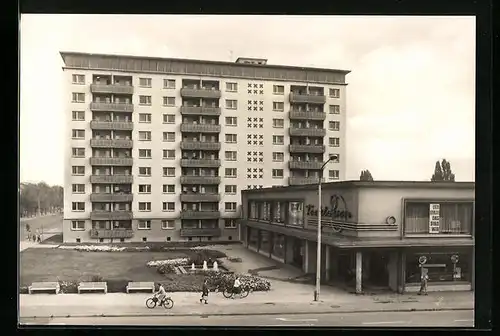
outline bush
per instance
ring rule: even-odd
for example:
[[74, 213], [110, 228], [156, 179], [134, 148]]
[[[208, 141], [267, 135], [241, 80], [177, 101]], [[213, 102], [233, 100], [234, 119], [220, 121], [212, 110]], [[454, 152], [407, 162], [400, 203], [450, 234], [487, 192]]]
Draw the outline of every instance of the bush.
[[157, 272], [164, 275], [165, 274], [175, 274], [175, 266], [172, 264], [164, 264], [157, 267]]
[[[209, 281], [209, 285], [214, 288], [219, 288], [222, 290], [232, 287], [236, 278], [238, 275], [233, 273], [210, 272], [206, 275]], [[241, 283], [243, 287], [248, 287], [254, 291], [269, 291], [271, 287], [270, 282], [264, 279], [255, 276], [239, 275]]]
[[60, 279], [59, 283], [60, 287], [60, 292], [63, 293], [78, 293], [78, 287], [79, 281], [61, 281]]
[[206, 276], [202, 274], [175, 274], [173, 275], [169, 275], [165, 277], [165, 280], [161, 281], [164, 287], [167, 292], [201, 292], [202, 286]]
[[226, 257], [225, 253], [215, 250], [206, 249], [204, 250], [196, 249], [192, 249], [188, 251], [189, 259], [187, 263], [189, 265], [193, 263], [196, 265], [201, 265], [206, 261], [209, 266], [212, 266], [214, 261], [215, 261], [219, 258], [223, 258]]

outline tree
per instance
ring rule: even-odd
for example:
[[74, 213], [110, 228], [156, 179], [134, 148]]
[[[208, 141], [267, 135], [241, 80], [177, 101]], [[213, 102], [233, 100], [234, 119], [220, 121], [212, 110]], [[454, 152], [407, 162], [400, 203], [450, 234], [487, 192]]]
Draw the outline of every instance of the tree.
[[62, 209], [63, 205], [63, 188], [60, 186], [49, 186], [46, 182], [41, 182], [37, 184], [29, 183], [21, 183], [19, 190], [19, 198], [20, 214], [24, 216], [32, 216], [39, 213], [44, 214], [48, 212], [54, 212]]
[[373, 181], [373, 178], [369, 170], [362, 170], [360, 176], [360, 181]]
[[435, 182], [442, 181], [454, 182], [455, 180], [455, 175], [456, 174], [452, 173], [451, 166], [450, 162], [445, 159], [442, 159], [441, 163], [438, 161], [436, 161], [434, 174], [432, 175], [431, 180]]

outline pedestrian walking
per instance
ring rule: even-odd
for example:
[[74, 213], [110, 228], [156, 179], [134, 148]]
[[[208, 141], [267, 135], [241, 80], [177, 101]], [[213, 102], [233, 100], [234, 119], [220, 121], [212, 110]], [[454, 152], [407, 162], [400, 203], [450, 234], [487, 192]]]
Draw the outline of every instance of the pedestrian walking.
[[427, 295], [427, 289], [429, 277], [428, 274], [428, 269], [424, 268], [422, 268], [421, 279], [421, 284], [420, 289], [418, 295]]
[[208, 304], [208, 300], [207, 302], [209, 292], [208, 285], [208, 281], [209, 280], [205, 279], [202, 288], [202, 295], [200, 299], [200, 303], [203, 303]]

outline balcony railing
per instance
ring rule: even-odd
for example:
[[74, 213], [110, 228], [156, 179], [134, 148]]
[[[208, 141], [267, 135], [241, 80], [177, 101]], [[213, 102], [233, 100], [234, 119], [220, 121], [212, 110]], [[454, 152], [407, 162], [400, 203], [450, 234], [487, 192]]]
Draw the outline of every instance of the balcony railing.
[[292, 136], [298, 136], [317, 137], [324, 137], [326, 134], [326, 129], [322, 128], [302, 128], [290, 127], [289, 130], [289, 135]]
[[97, 184], [132, 184], [133, 182], [133, 176], [131, 175], [91, 175], [90, 178], [90, 183]]
[[319, 178], [315, 177], [289, 177], [289, 185], [299, 185], [316, 184], [319, 182]]
[[124, 148], [129, 149], [133, 148], [133, 140], [125, 139], [91, 139], [90, 142], [90, 146], [94, 148]]
[[209, 168], [217, 168], [221, 166], [221, 160], [219, 159], [181, 159], [180, 165], [181, 167], [202, 168], [204, 167]]
[[114, 94], [127, 94], [132, 95], [134, 92], [134, 87], [130, 85], [108, 84], [110, 85], [104, 84], [91, 84], [90, 89], [92, 94], [93, 93]]
[[189, 210], [191, 211], [182, 211], [181, 214], [181, 219], [216, 219], [220, 218], [220, 212], [215, 210], [211, 211], [202, 211], [204, 210], [193, 211]]
[[200, 115], [215, 116], [219, 116], [221, 113], [221, 108], [219, 107], [196, 107], [182, 106], [180, 110], [181, 114], [184, 115]]
[[192, 193], [188, 193], [186, 194], [181, 194], [180, 197], [180, 201], [183, 202], [219, 202], [220, 200], [220, 195], [217, 193], [210, 194], [208, 193], [203, 194], [199, 193], [200, 194]]
[[205, 98], [214, 98], [216, 99], [221, 97], [221, 91], [217, 89], [213, 89], [209, 88], [210, 89], [200, 88], [182, 88], [180, 91], [181, 97]]
[[92, 211], [90, 215], [90, 219], [93, 220], [132, 220], [134, 214], [130, 211]]
[[306, 94], [307, 93], [300, 94], [291, 92], [289, 98], [291, 103], [310, 103], [323, 104], [326, 102], [326, 98], [324, 95]]
[[90, 196], [90, 201], [93, 202], [132, 202], [133, 200], [133, 194], [116, 194], [96, 193], [92, 193]]
[[295, 111], [290, 111], [289, 114], [289, 119], [294, 120], [320, 120], [322, 121], [326, 119], [326, 113], [324, 112], [315, 112]]
[[186, 150], [202, 150], [219, 151], [221, 147], [221, 146], [220, 142], [208, 142], [188, 141], [182, 141], [180, 145], [181, 149]]
[[324, 153], [325, 151], [325, 146], [323, 145], [295, 145], [291, 144], [290, 146], [289, 144], [289, 149], [290, 153]]
[[91, 229], [89, 232], [91, 238], [97, 239], [100, 238], [132, 238], [134, 235], [134, 231], [130, 229], [115, 229], [111, 230], [97, 229]]
[[289, 161], [289, 169], [304, 169], [309, 170], [307, 169], [313, 170], [317, 170], [321, 169], [322, 163], [323, 162], [307, 161]]
[[119, 121], [103, 121], [91, 120], [90, 125], [91, 129], [96, 130], [123, 130], [132, 131], [133, 129], [133, 123], [131, 122]]
[[193, 176], [183, 175], [185, 176], [181, 176], [181, 184], [185, 184], [204, 185], [217, 185], [221, 183], [221, 177], [219, 176]]
[[128, 158], [112, 157], [91, 157], [90, 160], [90, 165], [95, 166], [132, 166], [133, 164], [133, 158], [127, 157]]
[[221, 236], [221, 229], [219, 228], [193, 228], [191, 229], [181, 229], [180, 232], [180, 236], [183, 237], [217, 237]]
[[134, 105], [129, 103], [113, 103], [97, 102], [94, 102], [90, 103], [90, 110], [95, 111], [103, 111], [122, 112], [133, 112], [134, 110]]
[[221, 129], [221, 125], [213, 124], [202, 124], [186, 123], [182, 123], [180, 128], [181, 132], [185, 132], [204, 133], [220, 133]]

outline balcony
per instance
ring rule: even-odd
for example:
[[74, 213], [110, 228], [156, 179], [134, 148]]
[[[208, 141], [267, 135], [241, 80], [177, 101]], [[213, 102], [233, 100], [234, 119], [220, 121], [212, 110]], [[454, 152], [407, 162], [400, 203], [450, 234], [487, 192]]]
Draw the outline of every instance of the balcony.
[[93, 202], [132, 202], [133, 200], [133, 195], [131, 194], [114, 194], [108, 193], [110, 194], [102, 193], [92, 193], [90, 196], [90, 201]]
[[90, 219], [93, 220], [132, 220], [134, 214], [130, 211], [92, 211], [90, 214]]
[[180, 91], [181, 97], [204, 98], [213, 98], [217, 99], [221, 97], [221, 91], [214, 88], [215, 89], [195, 88], [182, 88]]
[[182, 106], [180, 110], [181, 114], [184, 115], [198, 115], [215, 116], [219, 116], [221, 113], [221, 108], [219, 107], [196, 107]]
[[188, 141], [182, 141], [180, 144], [180, 148], [183, 150], [200, 150], [219, 151], [221, 147], [221, 146], [220, 142], [208, 142]]
[[98, 239], [98, 238], [102, 238], [106, 239], [107, 238], [132, 238], [134, 235], [134, 231], [129, 229], [115, 229], [111, 230], [97, 229], [91, 229], [89, 232], [91, 238]]
[[322, 128], [302, 128], [290, 127], [289, 130], [289, 135], [292, 136], [296, 136], [315, 137], [324, 137], [326, 134], [326, 129]]
[[289, 161], [289, 169], [295, 169], [314, 170], [320, 170], [323, 163], [321, 162], [309, 161], [311, 162], [303, 161]]
[[90, 183], [97, 184], [132, 184], [133, 182], [133, 176], [131, 175], [91, 175], [90, 178]]
[[221, 166], [221, 160], [219, 159], [181, 159], [180, 165], [181, 167], [200, 168], [217, 168]]
[[216, 219], [220, 218], [220, 213], [218, 210], [208, 211], [199, 210], [197, 211], [193, 211], [189, 210], [191, 211], [182, 211], [181, 214], [181, 219]]
[[181, 132], [205, 133], [220, 133], [221, 131], [221, 125], [213, 124], [202, 124], [186, 123], [182, 123], [180, 128]]
[[290, 111], [289, 114], [289, 119], [294, 120], [317, 120], [324, 121], [326, 118], [326, 113], [324, 112], [314, 112], [294, 111]]
[[127, 103], [113, 103], [97, 102], [93, 102], [89, 104], [92, 111], [102, 111], [107, 112], [105, 111], [114, 112], [133, 112], [134, 108], [133, 104]]
[[180, 236], [183, 237], [217, 237], [221, 236], [221, 229], [219, 228], [194, 228], [192, 229], [181, 229], [180, 232]]
[[201, 193], [198, 194], [194, 193], [188, 193], [186, 194], [181, 194], [180, 197], [180, 201], [183, 202], [219, 202], [220, 200], [220, 195], [217, 193], [210, 194], [210, 193], [203, 194]]
[[204, 185], [217, 185], [221, 183], [221, 177], [219, 176], [189, 176], [183, 175], [185, 176], [181, 176], [181, 184], [185, 184]]
[[295, 145], [291, 144], [290, 146], [289, 144], [289, 152], [292, 153], [324, 153], [325, 151], [325, 146], [323, 145]]
[[289, 98], [291, 103], [305, 103], [324, 104], [326, 101], [326, 97], [323, 95], [308, 94], [304, 93], [302, 94], [294, 93], [290, 93], [290, 94]]
[[93, 148], [120, 148], [131, 149], [133, 146], [133, 142], [132, 140], [124, 139], [91, 139], [90, 142], [90, 146]]
[[315, 177], [289, 177], [289, 185], [301, 185], [314, 184], [318, 184], [319, 180], [319, 178]]
[[90, 160], [90, 165], [95, 166], [132, 166], [133, 164], [133, 158], [127, 157], [128, 158], [112, 157], [91, 157]]
[[123, 130], [132, 131], [133, 129], [133, 122], [117, 121], [101, 121], [93, 120], [90, 122], [90, 126], [92, 130]]
[[91, 93], [113, 94], [127, 94], [132, 95], [134, 92], [134, 87], [130, 85], [125, 85], [113, 84], [109, 85], [105, 84], [92, 84], [91, 83], [90, 88]]

